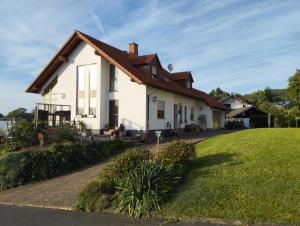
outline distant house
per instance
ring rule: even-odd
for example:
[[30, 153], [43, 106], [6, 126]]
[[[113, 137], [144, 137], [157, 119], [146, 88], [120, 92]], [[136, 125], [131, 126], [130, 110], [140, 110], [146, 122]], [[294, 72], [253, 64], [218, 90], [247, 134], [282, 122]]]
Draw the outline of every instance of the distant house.
[[40, 94], [43, 98], [36, 111], [41, 119], [47, 121], [49, 126], [55, 126], [65, 121], [82, 121], [95, 133], [101, 133], [110, 128], [123, 126], [129, 135], [142, 135], [146, 130], [151, 131], [183, 128], [192, 124], [200, 125], [203, 129], [212, 128], [216, 129], [224, 127], [226, 107], [205, 93], [193, 87], [193, 77], [190, 71], [172, 73], [164, 69], [157, 54], [139, 55], [138, 45], [134, 43], [129, 44], [128, 51], [124, 51], [107, 44], [79, 31], [75, 31], [62, 47], [50, 61], [28, 88], [27, 92]]
[[255, 107], [255, 106], [248, 102], [234, 95], [229, 95], [231, 96], [226, 97], [220, 101], [226, 107], [231, 109], [231, 111], [227, 114], [226, 115], [226, 120], [229, 121], [238, 121], [242, 122], [245, 128], [258, 127], [268, 127], [268, 114]]
[[228, 96], [221, 100], [220, 102], [226, 106], [227, 108], [232, 109], [236, 109], [248, 107], [254, 106], [253, 105], [245, 101], [234, 95], [229, 95], [231, 96]]

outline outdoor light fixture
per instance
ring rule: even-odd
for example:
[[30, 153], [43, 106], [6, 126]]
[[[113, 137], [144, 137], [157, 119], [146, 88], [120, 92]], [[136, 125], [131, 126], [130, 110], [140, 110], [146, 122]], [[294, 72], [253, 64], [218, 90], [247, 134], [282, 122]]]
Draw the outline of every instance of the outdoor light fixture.
[[65, 93], [60, 93], [62, 99], [65, 99], [66, 95]]

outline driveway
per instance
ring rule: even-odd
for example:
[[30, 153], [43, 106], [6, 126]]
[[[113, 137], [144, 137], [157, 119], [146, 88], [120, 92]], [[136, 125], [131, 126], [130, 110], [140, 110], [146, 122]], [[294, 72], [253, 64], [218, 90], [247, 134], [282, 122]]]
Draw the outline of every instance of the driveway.
[[6, 204], [22, 206], [27, 206], [44, 207], [62, 209], [72, 209], [72, 205], [78, 193], [90, 182], [97, 178], [101, 169], [109, 162], [102, 162], [102, 163], [78, 170], [65, 175], [61, 176], [48, 180], [40, 182], [36, 182], [1, 192], [0, 195], [0, 204]]

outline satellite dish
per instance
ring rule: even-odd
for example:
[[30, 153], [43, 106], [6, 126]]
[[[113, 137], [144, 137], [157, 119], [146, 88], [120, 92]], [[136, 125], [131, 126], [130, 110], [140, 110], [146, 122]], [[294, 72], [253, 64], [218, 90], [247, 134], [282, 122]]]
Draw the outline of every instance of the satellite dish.
[[171, 72], [174, 68], [175, 67], [171, 64], [168, 64], [168, 70]]

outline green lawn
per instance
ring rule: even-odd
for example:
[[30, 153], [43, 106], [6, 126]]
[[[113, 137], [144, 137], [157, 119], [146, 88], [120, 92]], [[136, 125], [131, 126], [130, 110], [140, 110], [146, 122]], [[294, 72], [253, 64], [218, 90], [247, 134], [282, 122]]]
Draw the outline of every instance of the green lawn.
[[194, 220], [200, 217], [212, 217], [249, 222], [290, 223], [300, 225], [300, 129], [252, 129], [214, 137], [196, 145], [197, 157], [192, 170], [186, 180], [185, 184], [179, 188], [173, 199], [164, 208], [163, 214], [167, 217], [175, 217], [184, 220]]

